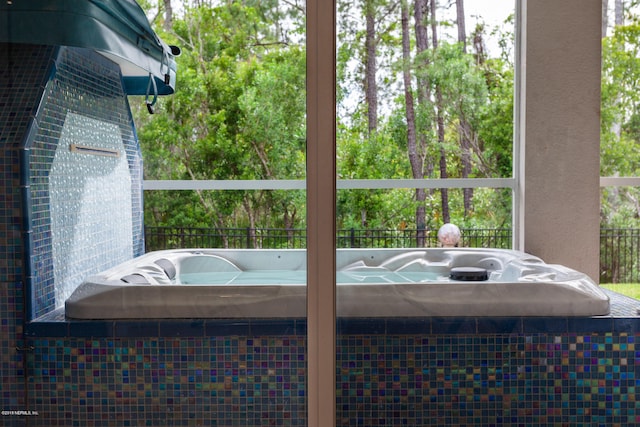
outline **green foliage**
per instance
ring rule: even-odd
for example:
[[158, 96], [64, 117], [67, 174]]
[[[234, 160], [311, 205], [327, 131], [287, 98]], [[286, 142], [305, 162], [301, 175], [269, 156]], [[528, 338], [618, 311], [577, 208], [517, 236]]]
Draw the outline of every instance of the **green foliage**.
[[[389, 134], [385, 132], [380, 132], [368, 137], [364, 137], [365, 131], [354, 126], [349, 128], [342, 127], [339, 131], [339, 142], [337, 148], [337, 162], [338, 178], [343, 179], [369, 179], [402, 178], [407, 177], [409, 164], [404, 160], [404, 154], [401, 148], [389, 140]], [[338, 216], [337, 220], [339, 227], [346, 228], [366, 226], [376, 228], [395, 227], [407, 213], [398, 211], [400, 207], [411, 203], [410, 198], [402, 197], [404, 192], [380, 190], [343, 190], [338, 192], [337, 205]]]
[[[602, 63], [601, 146], [601, 176], [637, 176], [640, 172], [640, 157], [638, 153], [640, 146], [639, 118], [640, 114], [640, 95], [637, 89], [640, 84], [640, 23], [637, 17], [631, 16], [628, 25], [614, 27], [612, 35], [603, 39], [602, 48], [603, 59]], [[604, 227], [640, 227], [640, 191], [634, 187], [603, 188], [601, 202], [601, 221]]]
[[[145, 164], [145, 179], [234, 180], [305, 179], [306, 117], [304, 10], [294, 4], [254, 0], [222, 3], [202, 2], [186, 3], [183, 15], [176, 16], [170, 33], [157, 29], [165, 41], [181, 46], [183, 54], [177, 59], [179, 70], [176, 94], [159, 100], [158, 113], [152, 117], [134, 107]], [[397, 5], [371, 0], [354, 5], [341, 2], [337, 73], [340, 116], [337, 139], [337, 167], [339, 179], [381, 179], [410, 178], [412, 174], [408, 160], [403, 95], [398, 92], [398, 74], [394, 67], [399, 57], [400, 36]], [[511, 176], [513, 85], [513, 67], [506, 59], [491, 59], [479, 65], [473, 54], [464, 53], [460, 45], [441, 41], [439, 47], [414, 58], [414, 80], [427, 82], [432, 99], [436, 86], [441, 92], [446, 131], [444, 144], [450, 177], [460, 177], [461, 168], [458, 126], [464, 119], [471, 127], [474, 176]], [[305, 227], [305, 191], [255, 191], [155, 191], [145, 193], [145, 221], [150, 225], [222, 227]], [[340, 227], [415, 228], [416, 196], [414, 189], [342, 190], [338, 193], [338, 223]], [[376, 13], [380, 117], [377, 131], [370, 135], [366, 121], [366, 106], [361, 101], [364, 46], [363, 12], [368, 6]], [[473, 214], [463, 217], [462, 191], [451, 191], [452, 216], [461, 226], [504, 226], [510, 222], [511, 202], [507, 190], [476, 190]], [[436, 177], [441, 145], [437, 142], [433, 99], [416, 107], [418, 133], [424, 143], [425, 177]], [[429, 191], [423, 205], [427, 212], [427, 228], [434, 229], [441, 225], [442, 210], [438, 191]], [[499, 34], [504, 58], [511, 47], [512, 33]], [[628, 121], [628, 134], [639, 133], [638, 118]], [[162, 9], [162, 3], [149, 0], [144, 4]], [[453, 25], [443, 20], [439, 28]]]
[[478, 136], [478, 144], [479, 162], [487, 177], [512, 177], [513, 142], [514, 80], [514, 70], [507, 64], [497, 59], [488, 61], [484, 69], [485, 76], [488, 92], [488, 101], [479, 109], [478, 119], [475, 125]]
[[240, 127], [236, 140], [242, 147], [253, 147], [253, 153], [261, 159], [261, 169], [245, 179], [304, 179], [305, 169], [304, 157], [306, 140], [305, 111], [305, 53], [296, 48], [267, 55], [254, 74], [251, 84], [245, 88], [238, 101], [241, 112]]
[[[481, 69], [475, 66], [475, 61], [472, 55], [464, 53], [460, 44], [453, 44], [444, 42], [439, 44], [436, 50], [423, 52], [428, 58], [429, 67], [420, 67], [415, 71], [416, 75], [424, 74], [425, 79], [432, 87], [432, 93], [438, 88], [442, 96], [446, 114], [457, 118], [462, 117], [470, 121], [474, 121], [476, 113], [486, 100], [487, 92], [486, 83]], [[420, 64], [424, 59], [418, 58]]]
[[[211, 180], [304, 178], [305, 119], [304, 52], [298, 45], [288, 45], [274, 37], [276, 33], [263, 19], [269, 13], [281, 20], [279, 13], [239, 3], [230, 3], [216, 7], [202, 6], [189, 9], [183, 18], [174, 22], [173, 33], [162, 37], [183, 46], [183, 54], [178, 58], [179, 76], [176, 94], [161, 101], [158, 115], [139, 119], [139, 136], [145, 159], [145, 175], [147, 179], [204, 179]], [[283, 226], [299, 226], [304, 219], [304, 205], [296, 192], [199, 191], [193, 193], [153, 192], [146, 195], [147, 220], [156, 225], [201, 224], [222, 227], [253, 225], [260, 219]]]
[[633, 155], [637, 150], [638, 140], [638, 117], [640, 105], [640, 97], [637, 90], [640, 84], [640, 23], [635, 21], [628, 25], [616, 27], [612, 36], [603, 39], [602, 103], [601, 114], [601, 175], [606, 176], [618, 174], [624, 176], [634, 175], [639, 172], [640, 164], [637, 157]]
[[458, 189], [449, 191], [452, 213], [451, 222], [462, 228], [475, 228], [479, 229], [486, 228], [509, 228], [512, 224], [512, 204], [511, 191], [508, 189], [479, 188], [474, 190], [474, 210], [467, 216], [464, 215], [462, 190]]

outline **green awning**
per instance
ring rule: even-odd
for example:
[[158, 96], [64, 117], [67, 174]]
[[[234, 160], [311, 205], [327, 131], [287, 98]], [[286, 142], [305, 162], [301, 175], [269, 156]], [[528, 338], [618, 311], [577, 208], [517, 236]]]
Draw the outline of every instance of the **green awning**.
[[1, 0], [0, 5], [0, 42], [81, 47], [95, 50], [118, 64], [122, 71], [126, 93], [132, 95], [145, 95], [150, 85], [150, 77], [152, 77], [159, 95], [171, 94], [175, 91], [176, 69], [175, 57], [179, 54], [179, 49], [164, 43], [152, 29], [144, 12], [134, 0]]

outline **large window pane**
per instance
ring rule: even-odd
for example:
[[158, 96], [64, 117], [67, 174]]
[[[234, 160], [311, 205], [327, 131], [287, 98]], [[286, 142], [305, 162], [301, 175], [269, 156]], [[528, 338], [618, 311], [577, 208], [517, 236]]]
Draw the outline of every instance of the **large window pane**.
[[[362, 292], [338, 289], [337, 314], [336, 399], [337, 419], [350, 425], [420, 425], [451, 414], [436, 414], [433, 393], [440, 392], [424, 385], [437, 379], [430, 349], [448, 348], [424, 334], [428, 318], [407, 318], [404, 311], [389, 315], [388, 308], [393, 302], [380, 295], [376, 302], [364, 295], [364, 290], [397, 278], [384, 269], [390, 263], [404, 274], [403, 255], [396, 249], [439, 246], [436, 235], [439, 227], [448, 222], [459, 224], [464, 236], [460, 244], [466, 246], [511, 248], [513, 186], [502, 188], [464, 188], [463, 182], [456, 188], [447, 184], [394, 188], [386, 180], [429, 180], [513, 178], [514, 22], [514, 3], [472, 0], [452, 2], [418, 0], [397, 2], [366, 0], [355, 2], [338, 2], [338, 99], [337, 172], [340, 180], [366, 180], [371, 186], [362, 185], [355, 189], [345, 181], [337, 192], [337, 266], [347, 266], [349, 271], [337, 271], [338, 280], [352, 280], [360, 286]], [[365, 319], [351, 316], [356, 310], [349, 306], [355, 303]], [[411, 283], [410, 272], [397, 279]]]
[[[638, 202], [640, 198], [640, 159], [637, 148], [640, 135], [640, 105], [637, 88], [637, 84], [640, 74], [640, 7], [630, 2], [603, 2], [602, 53], [602, 99], [601, 108], [600, 171], [605, 183], [601, 190], [600, 219], [601, 223], [600, 276], [601, 283], [637, 283], [640, 279], [640, 270], [638, 249], [640, 240], [640, 206]], [[638, 297], [633, 288], [621, 287], [615, 289]]]
[[[390, 3], [365, 0], [357, 3], [338, 3], [338, 102], [337, 169], [339, 179], [390, 179], [513, 178], [514, 20], [514, 3], [501, 1], [499, 8], [478, 0], [452, 3], [421, 0], [413, 2]], [[500, 192], [469, 188], [458, 191], [432, 188], [409, 191], [343, 191], [338, 196], [338, 228], [363, 227], [402, 229], [436, 229], [444, 223], [453, 222], [462, 227], [511, 227], [512, 208], [509, 191]]]
[[[197, 284], [219, 283], [227, 301], [222, 315], [205, 321], [210, 325], [204, 345], [197, 349], [196, 361], [198, 389], [190, 395], [200, 409], [207, 409], [206, 422], [218, 425], [307, 425], [307, 389], [306, 366], [308, 357], [304, 318], [305, 297], [296, 291], [296, 315], [288, 314], [287, 303], [276, 305], [270, 315], [259, 314], [269, 303], [259, 287], [268, 283], [289, 283], [295, 290], [306, 285], [304, 257], [306, 245], [306, 58], [306, 2], [171, 1], [151, 2], [162, 6], [157, 11], [163, 39], [183, 48], [178, 61], [177, 92], [172, 96], [158, 99], [154, 115], [149, 115], [142, 99], [132, 99], [145, 163], [145, 218], [147, 250], [183, 248], [214, 248], [214, 254], [229, 260], [232, 252], [238, 254], [230, 273], [217, 273], [217, 279], [204, 278], [194, 271], [192, 291], [198, 296]], [[249, 316], [234, 316], [255, 291], [258, 306]], [[251, 290], [234, 294], [230, 289], [238, 284]], [[181, 352], [183, 362], [193, 364], [193, 357]], [[167, 15], [169, 6], [173, 6], [173, 16]]]

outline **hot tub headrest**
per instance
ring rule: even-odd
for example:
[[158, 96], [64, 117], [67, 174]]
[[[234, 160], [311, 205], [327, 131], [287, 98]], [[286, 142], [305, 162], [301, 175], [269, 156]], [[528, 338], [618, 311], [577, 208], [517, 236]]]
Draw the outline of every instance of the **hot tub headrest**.
[[163, 269], [165, 273], [170, 280], [174, 279], [176, 275], [176, 268], [173, 262], [165, 258], [161, 258], [157, 260], [154, 263]]
[[140, 285], [149, 285], [150, 283], [145, 276], [135, 273], [133, 274], [127, 275], [122, 277], [121, 280], [122, 281], [129, 284]]

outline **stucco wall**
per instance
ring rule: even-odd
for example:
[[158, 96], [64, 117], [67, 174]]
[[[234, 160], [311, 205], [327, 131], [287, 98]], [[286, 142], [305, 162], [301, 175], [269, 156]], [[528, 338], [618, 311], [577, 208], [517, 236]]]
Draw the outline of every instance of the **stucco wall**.
[[521, 238], [525, 251], [541, 257], [547, 262], [566, 265], [588, 274], [597, 281], [599, 277], [599, 160], [601, 41], [600, 37], [601, 5], [600, 0], [537, 0], [523, 2], [523, 58], [520, 65], [522, 73], [521, 90], [523, 123], [521, 137], [521, 181], [524, 188], [521, 210]]

